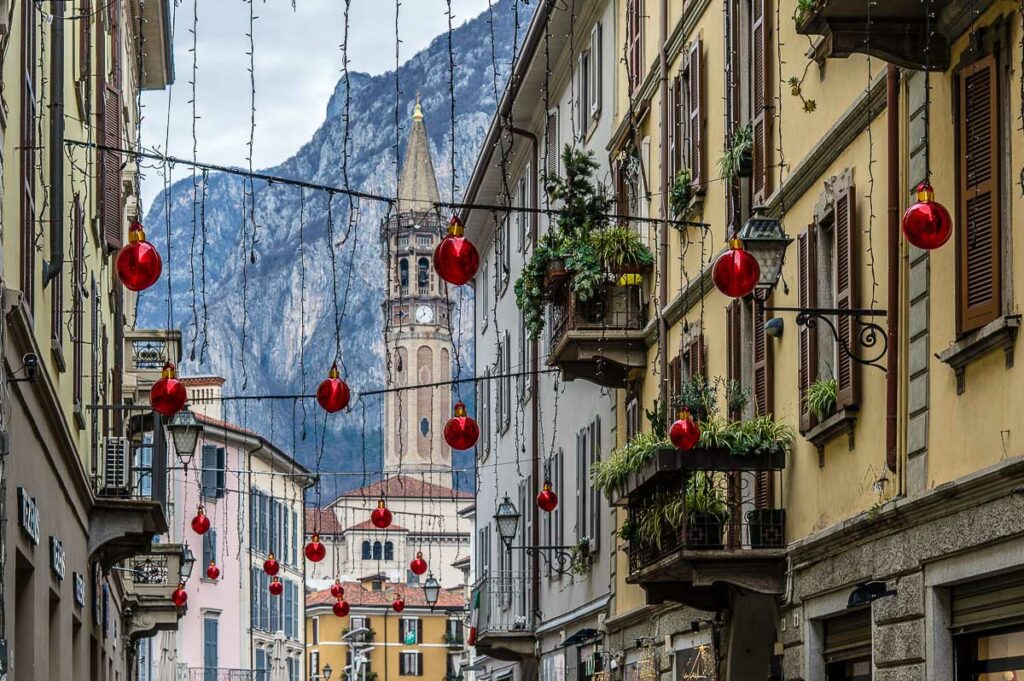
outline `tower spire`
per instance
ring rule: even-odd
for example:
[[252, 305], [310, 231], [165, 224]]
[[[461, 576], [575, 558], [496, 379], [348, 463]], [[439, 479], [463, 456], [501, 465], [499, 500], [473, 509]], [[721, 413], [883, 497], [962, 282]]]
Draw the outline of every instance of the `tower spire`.
[[433, 210], [433, 204], [440, 200], [436, 177], [424, 123], [424, 117], [418, 92], [412, 115], [412, 124], [403, 165], [398, 186], [398, 212], [420, 211], [425, 212]]

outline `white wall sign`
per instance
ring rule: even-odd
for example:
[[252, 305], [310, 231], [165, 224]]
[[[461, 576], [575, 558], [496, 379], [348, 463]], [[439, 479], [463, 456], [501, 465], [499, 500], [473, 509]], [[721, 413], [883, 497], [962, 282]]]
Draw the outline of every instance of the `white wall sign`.
[[84, 575], [75, 571], [73, 574], [73, 582], [74, 600], [77, 607], [84, 607], [85, 603], [85, 584]]
[[39, 534], [39, 511], [35, 501], [22, 486], [18, 488], [19, 502], [19, 520], [21, 528], [32, 541], [33, 545], [38, 545], [40, 537]]
[[65, 577], [65, 551], [62, 542], [57, 538], [51, 535], [50, 537], [51, 553], [51, 566], [54, 572], [60, 581], [63, 581]]

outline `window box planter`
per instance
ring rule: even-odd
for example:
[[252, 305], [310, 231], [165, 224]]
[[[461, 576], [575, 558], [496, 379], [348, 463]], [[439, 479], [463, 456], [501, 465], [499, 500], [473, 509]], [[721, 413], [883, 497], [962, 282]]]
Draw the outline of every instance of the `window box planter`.
[[745, 514], [749, 531], [749, 539], [751, 548], [781, 548], [785, 546], [784, 532], [785, 522], [785, 509], [752, 509]]
[[720, 550], [724, 548], [723, 534], [725, 524], [722, 516], [712, 513], [695, 512], [688, 516], [685, 528], [685, 546], [692, 549], [709, 550]]

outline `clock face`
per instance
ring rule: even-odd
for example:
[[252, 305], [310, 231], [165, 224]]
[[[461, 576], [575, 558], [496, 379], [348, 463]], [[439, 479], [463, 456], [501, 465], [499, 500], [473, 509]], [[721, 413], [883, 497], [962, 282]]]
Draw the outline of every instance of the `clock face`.
[[415, 318], [418, 323], [432, 323], [434, 316], [433, 308], [425, 305], [421, 305], [416, 309]]

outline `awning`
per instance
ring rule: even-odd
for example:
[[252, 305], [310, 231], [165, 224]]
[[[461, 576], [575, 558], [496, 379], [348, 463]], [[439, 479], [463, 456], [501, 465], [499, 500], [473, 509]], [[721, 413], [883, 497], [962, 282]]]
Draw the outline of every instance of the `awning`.
[[600, 637], [600, 633], [595, 629], [591, 628], [585, 628], [577, 631], [569, 637], [567, 637], [560, 647], [578, 646], [590, 641], [593, 639]]

